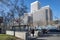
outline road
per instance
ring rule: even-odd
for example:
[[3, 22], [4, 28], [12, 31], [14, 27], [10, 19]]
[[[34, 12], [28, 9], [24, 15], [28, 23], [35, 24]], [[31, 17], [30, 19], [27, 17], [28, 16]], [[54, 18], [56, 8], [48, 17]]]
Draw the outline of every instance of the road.
[[27, 40], [60, 40], [60, 33], [49, 33], [47, 34], [41, 34], [40, 36], [36, 37], [32, 37]]
[[37, 40], [60, 40], [60, 34], [51, 34], [53, 35], [49, 34], [52, 36], [48, 36], [38, 37]]

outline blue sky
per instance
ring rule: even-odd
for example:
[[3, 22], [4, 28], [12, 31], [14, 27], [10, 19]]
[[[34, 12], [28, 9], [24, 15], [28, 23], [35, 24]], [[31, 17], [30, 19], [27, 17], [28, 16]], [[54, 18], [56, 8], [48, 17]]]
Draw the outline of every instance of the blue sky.
[[[48, 5], [50, 5], [51, 10], [52, 8], [53, 15], [53, 19], [60, 19], [60, 0], [38, 0], [41, 4], [39, 5], [42, 7]], [[28, 8], [29, 13], [30, 11], [30, 4], [35, 1], [37, 0], [26, 0], [25, 1], [25, 3]], [[9, 11], [8, 10], [7, 7], [3, 6], [5, 5], [2, 6], [1, 2], [0, 5], [0, 10], [3, 9], [6, 11]], [[20, 0], [19, 1], [20, 3]], [[7, 9], [7, 10], [6, 10], [6, 9]]]
[[[50, 5], [51, 10], [52, 8], [53, 15], [53, 19], [60, 19], [60, 0], [38, 0], [41, 4], [41, 7], [48, 5]], [[37, 0], [26, 0], [25, 1], [25, 3], [29, 9], [28, 9], [30, 13], [30, 4], [35, 1]]]

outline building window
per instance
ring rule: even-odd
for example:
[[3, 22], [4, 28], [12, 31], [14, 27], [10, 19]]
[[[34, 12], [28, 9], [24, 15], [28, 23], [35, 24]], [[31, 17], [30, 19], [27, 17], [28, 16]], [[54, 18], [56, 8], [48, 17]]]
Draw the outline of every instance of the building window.
[[46, 9], [46, 20], [48, 20], [48, 9]]
[[50, 20], [52, 20], [52, 10], [50, 10]]
[[46, 22], [48, 25], [48, 9], [45, 10], [46, 14]]

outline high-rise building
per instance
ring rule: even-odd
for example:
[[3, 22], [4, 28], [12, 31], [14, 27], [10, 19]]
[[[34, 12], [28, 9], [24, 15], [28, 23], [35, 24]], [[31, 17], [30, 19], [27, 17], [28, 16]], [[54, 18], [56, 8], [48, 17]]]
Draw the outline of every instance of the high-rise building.
[[42, 7], [40, 7], [40, 2], [38, 1], [34, 1], [36, 2], [31, 3], [31, 13], [33, 16], [32, 15], [33, 19], [33, 25], [35, 26], [39, 25], [39, 26], [51, 24], [52, 20], [52, 11], [49, 5]]
[[50, 23], [52, 20], [52, 12], [49, 6], [44, 6], [46, 7], [43, 7], [38, 10], [34, 12], [32, 12], [33, 18], [33, 25], [35, 26], [40, 25], [38, 26], [46, 25], [50, 24]]
[[36, 10], [40, 9], [40, 2], [36, 1], [32, 3], [31, 4], [31, 12], [38, 11]]
[[34, 26], [44, 26], [42, 25], [47, 26], [45, 25], [51, 24], [52, 20], [52, 11], [49, 5], [42, 7], [40, 7], [40, 2], [38, 1], [34, 1], [36, 2], [31, 3], [31, 11], [32, 12], [28, 13], [28, 15], [25, 15], [24, 18], [24, 22], [27, 23], [32, 24]]

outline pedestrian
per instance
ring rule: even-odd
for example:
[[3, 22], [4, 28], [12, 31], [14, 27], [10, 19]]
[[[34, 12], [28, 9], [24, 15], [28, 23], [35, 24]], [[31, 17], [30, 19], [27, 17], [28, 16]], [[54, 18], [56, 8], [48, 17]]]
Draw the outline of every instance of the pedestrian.
[[31, 32], [34, 38], [34, 33], [35, 33], [33, 28], [31, 31]]

